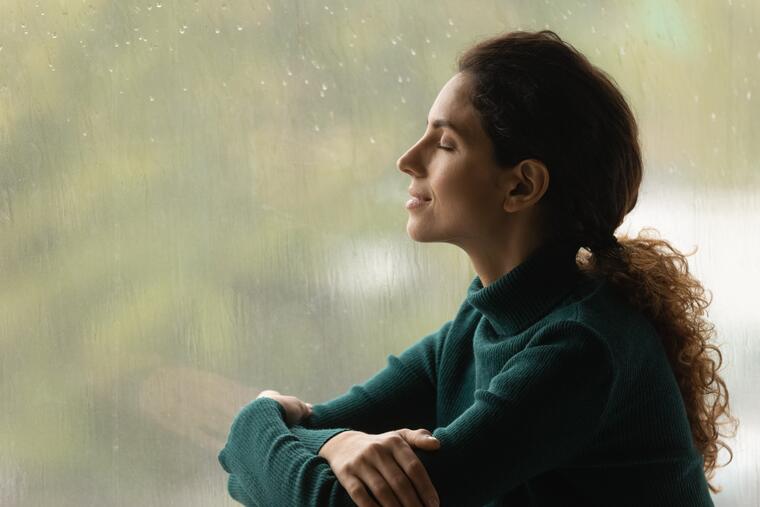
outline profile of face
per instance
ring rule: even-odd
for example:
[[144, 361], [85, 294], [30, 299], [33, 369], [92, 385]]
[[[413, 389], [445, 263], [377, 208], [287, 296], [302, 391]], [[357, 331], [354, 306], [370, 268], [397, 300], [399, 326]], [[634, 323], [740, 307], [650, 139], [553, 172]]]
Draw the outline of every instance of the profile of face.
[[412, 177], [409, 192], [421, 194], [430, 199], [417, 207], [408, 208], [407, 234], [414, 240], [420, 242], [448, 242], [469, 250], [471, 246], [490, 242], [489, 238], [494, 238], [509, 232], [510, 213], [529, 206], [540, 198], [548, 184], [547, 174], [539, 174], [537, 165], [527, 162], [511, 168], [499, 167], [493, 158], [493, 144], [481, 124], [478, 115], [469, 98], [471, 79], [468, 74], [460, 72], [454, 75], [441, 89], [430, 110], [424, 135], [397, 160], [397, 168]]

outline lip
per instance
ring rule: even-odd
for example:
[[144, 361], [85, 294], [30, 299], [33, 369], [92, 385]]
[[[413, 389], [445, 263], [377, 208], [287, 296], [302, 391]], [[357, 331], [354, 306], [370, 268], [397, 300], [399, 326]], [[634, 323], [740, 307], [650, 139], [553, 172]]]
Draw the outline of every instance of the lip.
[[430, 198], [423, 194], [417, 191], [413, 190], [409, 190], [409, 195], [415, 198], [419, 199], [423, 201], [429, 201], [433, 199], [431, 198]]
[[413, 197], [406, 202], [405, 207], [410, 210], [414, 209], [421, 208], [427, 205], [431, 200], [420, 199], [416, 197]]

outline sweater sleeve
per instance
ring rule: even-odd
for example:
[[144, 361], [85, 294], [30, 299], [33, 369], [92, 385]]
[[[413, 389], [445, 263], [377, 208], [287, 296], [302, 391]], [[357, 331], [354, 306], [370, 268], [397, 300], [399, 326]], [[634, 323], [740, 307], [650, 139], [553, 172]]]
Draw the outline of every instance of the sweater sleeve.
[[263, 397], [255, 400], [244, 407], [234, 420], [225, 446], [219, 454], [218, 459], [223, 469], [231, 475], [228, 485], [228, 489], [233, 498], [248, 506], [266, 505], [316, 505], [328, 507], [348, 507], [356, 505], [337, 479], [326, 460], [307, 449], [285, 424], [285, 410], [275, 399]]
[[[594, 331], [580, 324], [564, 322], [545, 328], [532, 339], [525, 349], [511, 358], [491, 381], [488, 388], [474, 391], [475, 403], [448, 426], [435, 429], [432, 434], [440, 441], [441, 447], [433, 452], [412, 448], [426, 469], [441, 499], [441, 506], [481, 506], [502, 496], [530, 478], [568, 462], [593, 439], [605, 416], [613, 378], [613, 368], [608, 348]], [[354, 505], [347, 492], [337, 480], [327, 461], [309, 451], [284, 423], [285, 411], [274, 399], [263, 397], [255, 400], [245, 407], [235, 419], [226, 445], [218, 457], [226, 472], [236, 474], [246, 494], [266, 505], [318, 505], [328, 507]]]
[[436, 401], [437, 369], [444, 340], [452, 324], [451, 320], [445, 323], [436, 331], [425, 336], [397, 356], [389, 355], [385, 367], [362, 384], [352, 386], [349, 391], [327, 402], [314, 405], [310, 416], [302, 420], [301, 424], [292, 426], [291, 431], [311, 450], [317, 455], [326, 441], [336, 434], [350, 429], [375, 434], [406, 427], [413, 429], [426, 428], [432, 431], [436, 423]]
[[613, 378], [613, 364], [608, 347], [595, 331], [580, 323], [560, 322], [543, 329], [532, 338], [526, 348], [508, 360], [486, 389], [477, 389], [474, 393], [475, 402], [449, 425], [435, 429], [433, 433], [441, 445], [435, 452], [412, 448], [425, 467], [441, 499], [441, 506], [480, 506], [497, 499], [527, 480], [549, 470], [562, 466], [592, 441], [606, 414]]
[[[404, 427], [433, 429], [436, 421], [435, 406], [437, 378], [437, 370], [443, 343], [454, 320], [452, 320], [445, 323], [436, 331], [425, 336], [398, 356], [388, 355], [388, 366], [360, 385], [355, 385], [346, 393], [328, 402], [314, 405], [311, 416], [289, 429], [285, 424], [284, 410], [274, 399], [260, 398], [245, 407], [235, 419], [225, 447], [219, 454], [220, 465], [229, 473], [228, 490], [231, 497], [247, 506], [256, 506], [254, 499], [267, 500], [263, 503], [308, 504], [314, 500], [335, 502], [328, 505], [355, 505], [335, 477], [327, 461], [317, 455], [323, 444], [336, 434], [351, 429], [371, 433], [379, 433]], [[294, 477], [284, 481], [281, 469], [285, 463], [265, 463], [258, 468], [255, 464], [270, 461], [275, 442], [282, 442], [295, 454], [279, 453], [283, 461], [297, 456], [308, 461], [304, 469], [309, 471], [309, 478], [300, 490], [288, 489], [289, 501], [268, 490], [266, 484], [279, 483], [290, 484]], [[271, 400], [279, 410], [273, 412], [271, 403], [262, 400]], [[260, 432], [261, 439], [254, 438]], [[274, 436], [275, 441], [266, 439]]]

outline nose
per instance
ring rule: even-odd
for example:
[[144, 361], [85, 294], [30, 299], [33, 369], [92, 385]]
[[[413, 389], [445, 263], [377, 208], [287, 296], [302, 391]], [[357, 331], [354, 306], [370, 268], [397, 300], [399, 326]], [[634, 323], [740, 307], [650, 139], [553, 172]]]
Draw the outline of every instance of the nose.
[[397, 167], [400, 171], [413, 176], [418, 176], [423, 172], [419, 160], [419, 152], [418, 148], [419, 142], [418, 142], [407, 150], [396, 162]]

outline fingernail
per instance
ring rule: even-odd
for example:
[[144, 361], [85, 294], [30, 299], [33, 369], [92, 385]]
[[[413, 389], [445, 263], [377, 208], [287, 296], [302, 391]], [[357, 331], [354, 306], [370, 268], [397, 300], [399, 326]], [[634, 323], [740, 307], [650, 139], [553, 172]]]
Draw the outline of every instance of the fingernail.
[[427, 435], [426, 438], [432, 440], [437, 440], [434, 436], [430, 435]]

